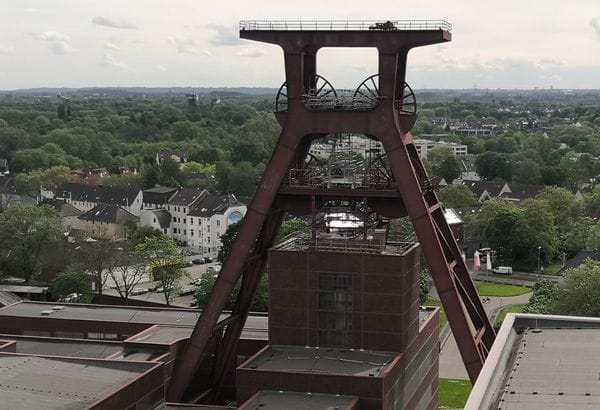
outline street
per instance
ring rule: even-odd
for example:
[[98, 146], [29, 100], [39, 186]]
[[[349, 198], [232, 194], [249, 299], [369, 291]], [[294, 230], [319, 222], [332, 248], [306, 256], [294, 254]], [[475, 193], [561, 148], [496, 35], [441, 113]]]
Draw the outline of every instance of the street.
[[[201, 277], [210, 266], [214, 268], [221, 265], [217, 262], [207, 264], [195, 265], [185, 268], [189, 275], [189, 277], [185, 276], [178, 281], [178, 290], [187, 289], [196, 289], [197, 287], [190, 284], [190, 282]], [[136, 299], [156, 303], [165, 304], [165, 298], [163, 292], [156, 292], [150, 291], [140, 295], [130, 296], [130, 299]], [[171, 302], [172, 306], [189, 308], [191, 303], [194, 299], [194, 294], [183, 296], [174, 295]], [[140, 282], [135, 287], [135, 289], [141, 288], [144, 289], [153, 288], [153, 282]], [[114, 289], [106, 289], [102, 292], [107, 295], [119, 296], [118, 292]]]

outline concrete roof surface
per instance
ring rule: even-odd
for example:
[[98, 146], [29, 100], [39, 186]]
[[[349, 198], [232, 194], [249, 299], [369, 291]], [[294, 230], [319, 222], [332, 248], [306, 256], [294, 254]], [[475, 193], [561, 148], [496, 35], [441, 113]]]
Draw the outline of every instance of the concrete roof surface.
[[342, 409], [351, 406], [358, 398], [353, 396], [334, 395], [332, 394], [302, 393], [286, 391], [261, 391], [256, 400], [251, 402], [249, 408], [298, 410], [321, 410]]
[[145, 364], [118, 362], [106, 362], [102, 363], [86, 360], [75, 360], [29, 356], [0, 354], [0, 409], [55, 409], [59, 410], [82, 408], [89, 406], [101, 399], [111, 391], [121, 387], [131, 381], [157, 364]]
[[271, 346], [254, 360], [243, 367], [264, 370], [280, 370], [337, 374], [364, 376], [378, 376], [397, 355], [396, 353], [375, 351], [364, 351], [352, 349], [329, 348], [323, 347]]
[[523, 332], [513, 364], [506, 369], [510, 374], [504, 389], [500, 394], [498, 409], [535, 409], [600, 408], [600, 384], [598, 380], [600, 372], [600, 329], [559, 329], [546, 328], [534, 330], [530, 329]]

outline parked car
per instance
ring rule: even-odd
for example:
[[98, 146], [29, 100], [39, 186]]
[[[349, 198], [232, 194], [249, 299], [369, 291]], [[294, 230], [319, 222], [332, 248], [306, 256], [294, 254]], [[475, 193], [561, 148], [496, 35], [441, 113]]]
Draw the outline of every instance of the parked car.
[[209, 256], [205, 256], [204, 259], [206, 263], [211, 263], [213, 262], [213, 258]]
[[144, 294], [148, 292], [148, 289], [146, 288], [135, 288], [131, 291], [131, 295], [134, 296], [140, 295]]
[[502, 274], [511, 275], [512, 273], [512, 267], [506, 266], [499, 266], [497, 267], [492, 269], [492, 272], [496, 274]]
[[179, 296], [186, 296], [191, 295], [195, 293], [195, 289], [194, 288], [186, 287], [188, 288], [184, 288], [179, 291]]
[[203, 257], [199, 257], [192, 260], [193, 265], [194, 264], [204, 264], [206, 262], [204, 258]]

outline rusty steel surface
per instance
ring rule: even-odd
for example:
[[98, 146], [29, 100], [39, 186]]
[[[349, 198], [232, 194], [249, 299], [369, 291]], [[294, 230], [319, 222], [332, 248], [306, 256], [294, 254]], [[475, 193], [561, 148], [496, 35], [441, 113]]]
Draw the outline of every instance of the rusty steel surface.
[[[290, 174], [301, 172], [311, 142], [325, 135], [341, 132], [363, 134], [382, 143], [390, 164], [395, 198], [390, 196], [389, 187], [377, 196], [377, 186], [370, 186], [358, 194], [375, 203], [374, 208], [386, 211], [397, 216], [409, 215], [431, 269], [432, 275], [471, 381], [477, 378], [495, 336], [454, 238], [443, 216], [443, 209], [429, 183], [429, 178], [416, 152], [410, 131], [416, 120], [416, 114], [402, 108], [405, 89], [406, 58], [409, 50], [414, 47], [451, 41], [450, 26], [433, 26], [419, 30], [405, 26], [393, 28], [384, 21], [381, 26], [372, 25], [356, 30], [341, 29], [289, 30], [278, 27], [243, 25], [239, 33], [242, 38], [277, 44], [284, 49], [287, 105], [275, 115], [282, 127], [277, 145], [262, 177], [233, 245], [213, 288], [208, 303], [196, 325], [189, 342], [173, 373], [167, 397], [170, 402], [180, 401], [194, 377], [200, 362], [207, 355], [216, 353], [206, 350], [213, 333], [221, 336], [222, 328], [216, 323], [235, 285], [241, 277], [244, 285], [238, 297], [235, 310], [227, 325], [215, 359], [213, 388], [217, 390], [233, 360], [241, 329], [246, 321], [249, 307], [267, 259], [266, 250], [272, 245], [284, 211], [312, 210], [314, 223], [314, 212], [320, 197], [348, 194], [315, 184], [302, 196], [290, 181]], [[316, 54], [321, 47], [376, 47], [379, 51], [377, 103], [365, 111], [314, 109], [307, 107], [305, 99], [317, 85]], [[303, 202], [300, 206], [294, 206], [295, 201]]]

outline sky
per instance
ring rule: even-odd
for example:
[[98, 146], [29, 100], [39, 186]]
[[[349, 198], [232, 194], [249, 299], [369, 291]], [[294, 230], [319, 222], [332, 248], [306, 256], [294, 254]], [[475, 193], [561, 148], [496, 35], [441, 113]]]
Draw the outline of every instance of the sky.
[[[562, 88], [600, 88], [600, 0], [453, 0], [372, 0], [361, 2], [350, 0], [228, 0], [0, 0], [0, 90], [42, 87], [102, 87], [109, 86], [188, 87], [279, 87], [284, 80], [282, 53], [280, 47], [239, 39], [239, 20], [396, 20], [419, 19], [446, 20], [452, 24], [452, 42], [413, 49], [409, 54], [407, 81], [414, 88], [501, 88], [505, 89]], [[337, 88], [355, 88], [364, 79], [376, 72], [376, 53], [369, 49], [323, 49], [318, 54], [318, 73], [325, 77]]]

